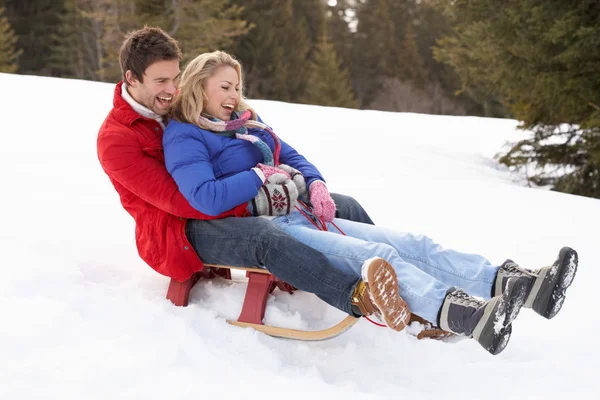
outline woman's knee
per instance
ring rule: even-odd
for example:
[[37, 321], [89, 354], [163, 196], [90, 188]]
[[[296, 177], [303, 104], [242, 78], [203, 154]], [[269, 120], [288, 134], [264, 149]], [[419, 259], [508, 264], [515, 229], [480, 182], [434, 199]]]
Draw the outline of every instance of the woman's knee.
[[399, 258], [398, 252], [391, 246], [385, 243], [381, 243], [367, 242], [367, 243], [352, 250], [348, 252], [348, 256], [353, 258], [361, 262], [374, 257], [378, 257], [382, 258], [391, 263]]
[[420, 244], [422, 250], [428, 253], [434, 250], [438, 250], [442, 247], [431, 238], [427, 236], [421, 235], [416, 235], [414, 239], [416, 241]]
[[378, 250], [377, 251], [378, 256], [387, 260], [388, 262], [392, 262], [394, 259], [398, 259], [399, 255], [397, 251], [393, 246], [383, 243], [378, 243], [377, 246]]

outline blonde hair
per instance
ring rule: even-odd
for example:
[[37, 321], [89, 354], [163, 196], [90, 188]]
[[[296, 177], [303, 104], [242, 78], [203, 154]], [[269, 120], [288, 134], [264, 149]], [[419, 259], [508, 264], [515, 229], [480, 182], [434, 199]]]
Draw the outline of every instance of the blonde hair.
[[239, 111], [250, 109], [255, 117], [254, 111], [247, 104], [244, 100], [243, 91], [242, 66], [234, 57], [223, 51], [215, 51], [201, 54], [189, 62], [182, 73], [179, 88], [179, 94], [177, 95], [172, 107], [172, 118], [181, 122], [185, 122], [197, 125], [200, 124], [198, 120], [204, 108], [205, 103], [207, 99], [204, 88], [204, 84], [207, 79], [214, 75], [217, 69], [223, 66], [229, 66], [235, 69], [238, 75], [240, 100], [235, 110]]

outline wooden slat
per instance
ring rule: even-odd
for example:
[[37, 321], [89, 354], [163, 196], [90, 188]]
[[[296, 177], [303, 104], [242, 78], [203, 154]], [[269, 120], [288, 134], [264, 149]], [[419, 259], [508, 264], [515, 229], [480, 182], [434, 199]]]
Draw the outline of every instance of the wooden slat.
[[333, 338], [343, 333], [355, 324], [360, 319], [350, 316], [347, 317], [339, 323], [327, 329], [315, 331], [307, 331], [263, 325], [227, 320], [229, 324], [244, 328], [249, 327], [266, 334], [275, 337], [306, 341], [319, 341]]
[[270, 274], [270, 273], [267, 269], [255, 267], [244, 267], [230, 266], [214, 264], [203, 264], [206, 266], [216, 268], [223, 268], [233, 270], [241, 270], [259, 273], [266, 274]]

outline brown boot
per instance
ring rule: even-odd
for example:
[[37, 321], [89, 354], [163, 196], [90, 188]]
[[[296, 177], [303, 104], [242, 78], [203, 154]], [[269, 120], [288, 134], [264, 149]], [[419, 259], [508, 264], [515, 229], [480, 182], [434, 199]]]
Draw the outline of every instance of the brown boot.
[[427, 338], [429, 339], [440, 340], [454, 335], [453, 333], [445, 331], [436, 326], [430, 322], [426, 320], [415, 314], [411, 314], [410, 323], [416, 322], [423, 326], [422, 330], [415, 336], [420, 340]]
[[362, 267], [362, 272], [363, 280], [359, 282], [353, 294], [352, 303], [358, 307], [364, 316], [375, 315], [384, 322], [389, 327], [397, 331], [403, 330], [409, 322], [411, 313], [406, 303], [401, 297], [399, 293], [397, 276], [392, 266], [384, 259], [378, 257], [365, 261]]

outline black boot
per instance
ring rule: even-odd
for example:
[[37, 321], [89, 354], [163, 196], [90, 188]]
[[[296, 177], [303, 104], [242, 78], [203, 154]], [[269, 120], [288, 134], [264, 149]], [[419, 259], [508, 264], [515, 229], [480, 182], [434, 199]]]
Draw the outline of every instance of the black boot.
[[469, 295], [459, 288], [452, 288], [448, 290], [439, 315], [439, 325], [441, 329], [460, 335], [474, 338], [483, 347], [492, 354], [499, 354], [507, 345], [512, 332], [512, 323], [525, 302], [529, 281], [522, 278], [513, 278], [508, 280], [505, 290], [502, 294], [487, 301], [480, 300]]
[[550, 266], [545, 267], [532, 271], [521, 268], [515, 263], [510, 260], [505, 261], [500, 268], [497, 275], [496, 280], [492, 288], [492, 297], [499, 295], [503, 290], [506, 285], [507, 280], [512, 277], [522, 277], [528, 279], [528, 296], [524, 306], [526, 308], [531, 308], [537, 313], [548, 319], [553, 318], [561, 309], [566, 293], [566, 289], [572, 284], [578, 265], [578, 256], [576, 251], [568, 247], [565, 247], [560, 250], [557, 260]]

